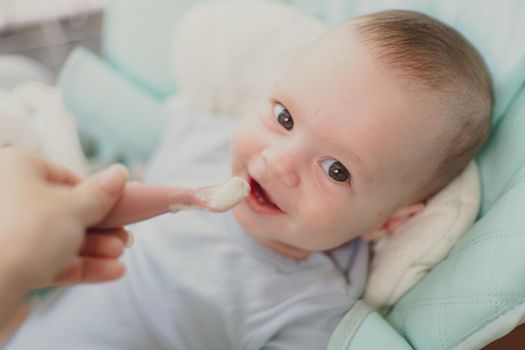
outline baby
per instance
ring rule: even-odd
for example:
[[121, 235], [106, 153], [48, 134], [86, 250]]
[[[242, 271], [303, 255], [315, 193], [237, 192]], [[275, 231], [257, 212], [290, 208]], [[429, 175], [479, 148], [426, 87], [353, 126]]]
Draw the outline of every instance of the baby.
[[175, 109], [165, 137], [149, 167], [146, 181], [158, 184], [201, 185], [234, 175], [247, 179], [252, 187], [249, 196], [231, 212], [223, 215], [194, 211], [165, 216], [133, 226], [137, 242], [124, 258], [129, 272], [118, 282], [58, 290], [37, 304], [29, 320], [12, 339], [7, 349], [324, 349], [337, 324], [358, 299], [365, 283], [368, 252], [366, 242], [390, 233], [424, 208], [424, 201], [442, 188], [461, 172], [488, 139], [493, 98], [488, 73], [477, 51], [455, 30], [424, 15], [406, 11], [387, 11], [353, 19], [332, 29], [305, 50], [276, 85], [269, 99], [242, 120], [232, 135], [233, 120], [202, 116]]

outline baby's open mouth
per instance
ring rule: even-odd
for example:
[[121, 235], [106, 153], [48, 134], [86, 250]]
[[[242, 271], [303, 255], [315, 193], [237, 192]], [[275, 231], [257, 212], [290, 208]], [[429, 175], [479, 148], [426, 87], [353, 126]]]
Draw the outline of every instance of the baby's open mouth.
[[277, 211], [282, 212], [282, 211], [274, 202], [270, 196], [262, 187], [259, 183], [252, 178], [250, 178], [250, 196], [260, 205]]

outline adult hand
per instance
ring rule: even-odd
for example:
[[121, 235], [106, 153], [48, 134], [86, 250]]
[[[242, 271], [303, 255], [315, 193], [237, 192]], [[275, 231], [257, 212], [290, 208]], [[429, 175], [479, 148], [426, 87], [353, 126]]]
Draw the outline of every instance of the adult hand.
[[[122, 227], [103, 231], [91, 229], [106, 216], [123, 192], [127, 178], [127, 172], [123, 166], [113, 166], [90, 178], [85, 180], [60, 166], [14, 147], [0, 148], [0, 288], [7, 287], [4, 298], [18, 294], [24, 294], [31, 289], [59, 284], [104, 281], [120, 277], [124, 272], [124, 266], [116, 259], [122, 254], [127, 238], [127, 234]], [[4, 304], [4, 300], [0, 298], [0, 303]]]

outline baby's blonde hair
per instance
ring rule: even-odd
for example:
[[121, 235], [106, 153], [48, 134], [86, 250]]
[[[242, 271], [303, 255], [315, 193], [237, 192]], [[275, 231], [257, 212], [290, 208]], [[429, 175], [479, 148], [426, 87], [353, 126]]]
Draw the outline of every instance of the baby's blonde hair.
[[491, 114], [494, 101], [489, 72], [479, 53], [461, 34], [451, 27], [426, 15], [417, 12], [400, 10], [390, 10], [360, 17], [350, 23], [362, 45], [370, 51], [380, 64], [384, 64], [387, 69], [419, 83], [425, 89], [438, 93], [447, 113], [442, 115], [446, 124], [446, 135], [439, 136], [440, 144], [436, 146], [434, 154], [429, 156], [434, 160], [434, 167], [421, 183], [417, 200], [424, 200], [438, 191], [459, 174], [481, 149], [489, 137], [491, 128]]

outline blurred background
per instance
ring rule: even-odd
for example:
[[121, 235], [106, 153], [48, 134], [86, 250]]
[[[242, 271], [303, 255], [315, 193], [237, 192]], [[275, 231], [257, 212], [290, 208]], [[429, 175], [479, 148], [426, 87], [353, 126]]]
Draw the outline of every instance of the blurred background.
[[100, 53], [101, 47], [100, 41], [101, 35], [102, 13], [110, 0], [0, 0], [0, 86], [9, 87], [13, 84], [15, 79], [20, 79], [28, 75], [34, 75], [44, 81], [54, 81], [59, 70], [72, 48], [78, 45], [84, 46], [96, 53]]

